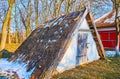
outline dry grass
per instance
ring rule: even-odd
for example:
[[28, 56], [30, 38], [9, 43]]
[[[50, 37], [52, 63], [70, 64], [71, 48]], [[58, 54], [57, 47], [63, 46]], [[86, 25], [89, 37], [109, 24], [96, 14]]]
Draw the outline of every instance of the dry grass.
[[[12, 44], [7, 44], [5, 45], [5, 49], [4, 51], [3, 49], [1, 53], [0, 51], [0, 58], [5, 58], [10, 56], [12, 52], [13, 53], [14, 53], [16, 49], [20, 46], [20, 43], [10, 43]], [[3, 55], [3, 50], [4, 52], [4, 53]]]
[[11, 44], [6, 44], [5, 49], [6, 50], [10, 52], [15, 52], [15, 50], [21, 45], [18, 43], [13, 43]]
[[53, 77], [52, 79], [120, 79], [120, 57], [115, 57], [111, 58], [108, 58], [108, 60], [98, 60], [88, 64], [74, 68], [74, 69], [66, 71]]
[[[120, 79], [120, 57], [110, 57], [112, 58], [108, 58], [107, 60], [98, 60], [91, 63], [80, 66], [77, 67], [71, 70], [66, 71], [53, 77], [52, 79]], [[7, 50], [11, 52], [13, 52], [21, 45], [19, 44], [7, 44], [5, 48]]]

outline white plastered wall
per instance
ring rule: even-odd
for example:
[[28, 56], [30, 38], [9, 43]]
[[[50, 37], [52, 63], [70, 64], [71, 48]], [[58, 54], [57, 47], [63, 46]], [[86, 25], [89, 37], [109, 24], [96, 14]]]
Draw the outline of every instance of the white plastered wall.
[[[76, 61], [77, 52], [77, 48], [78, 34], [79, 32], [80, 34], [87, 33], [88, 34], [87, 45], [87, 61], [83, 62], [82, 63], [80, 59], [79, 64], [80, 65], [81, 64], [85, 64], [85, 63], [94, 61], [95, 60], [99, 59], [98, 53], [95, 42], [93, 39], [93, 37], [91, 33], [89, 32], [85, 32], [81, 31], [83, 32], [78, 31], [72, 36], [72, 39], [71, 43], [62, 59], [57, 67], [57, 69], [55, 69], [59, 72], [62, 72], [66, 70], [68, 70], [77, 66]], [[85, 18], [83, 22], [78, 24], [80, 27], [79, 29], [85, 29], [85, 30], [89, 29], [88, 23], [87, 22]], [[76, 30], [78, 30], [77, 28]]]

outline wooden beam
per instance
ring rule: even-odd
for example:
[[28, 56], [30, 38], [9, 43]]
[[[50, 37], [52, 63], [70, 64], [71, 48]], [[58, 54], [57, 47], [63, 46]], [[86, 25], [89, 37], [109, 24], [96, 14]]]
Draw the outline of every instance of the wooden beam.
[[91, 32], [95, 30], [85, 29], [79, 29], [78, 32]]
[[[87, 14], [86, 18], [88, 23], [90, 27], [90, 29], [94, 30], [94, 31], [92, 31], [92, 34], [94, 37], [97, 37], [93, 39], [95, 40], [99, 54], [100, 57], [100, 59], [106, 59], [106, 55], [105, 55], [104, 47], [103, 46], [102, 42], [98, 33], [96, 26], [93, 20], [94, 20], [93, 17], [91, 15], [90, 12]], [[91, 22], [90, 22], [91, 19]], [[96, 39], [97, 38], [97, 39]]]

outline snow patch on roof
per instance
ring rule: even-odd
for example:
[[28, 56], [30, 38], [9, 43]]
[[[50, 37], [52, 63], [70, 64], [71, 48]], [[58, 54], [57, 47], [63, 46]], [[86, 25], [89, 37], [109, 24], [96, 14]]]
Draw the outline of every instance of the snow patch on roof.
[[94, 21], [97, 22], [109, 15], [112, 11], [109, 12], [105, 14], [99, 18]]
[[104, 22], [105, 23], [112, 23], [116, 20], [115, 19], [116, 12], [114, 12], [112, 17], [111, 18], [107, 18]]
[[[113, 10], [105, 14], [101, 17], [95, 20], [95, 22], [101, 22], [99, 21], [104, 20], [103, 24], [104, 23], [113, 23], [115, 20], [116, 12]], [[118, 16], [120, 16], [120, 8], [118, 11]]]
[[57, 20], [53, 25], [53, 26], [57, 26], [65, 17], [66, 16], [61, 16], [61, 17], [57, 19]]

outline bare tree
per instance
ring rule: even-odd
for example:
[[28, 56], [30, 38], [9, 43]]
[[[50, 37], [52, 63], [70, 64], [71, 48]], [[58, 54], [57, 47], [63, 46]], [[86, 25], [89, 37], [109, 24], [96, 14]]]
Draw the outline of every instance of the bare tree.
[[15, 36], [15, 43], [20, 43], [19, 32], [18, 31], [18, 27], [17, 14], [17, 4], [15, 2], [15, 13], [14, 17], [15, 21], [15, 31], [16, 29]]
[[54, 8], [53, 17], [58, 17], [60, 15], [60, 11], [61, 5], [62, 4], [64, 0], [58, 0], [60, 1], [55, 0], [54, 3]]
[[38, 26], [38, 5], [39, 1], [38, 0], [34, 0], [34, 4], [35, 12], [35, 19], [36, 29]]
[[70, 12], [71, 0], [66, 0], [65, 12], [66, 14]]
[[2, 26], [2, 32], [1, 43], [0, 47], [1, 45], [0, 50], [2, 50], [6, 47], [5, 46], [7, 35], [7, 29], [8, 23], [10, 20], [11, 15], [12, 11], [12, 7], [15, 2], [15, 0], [8, 0], [9, 6], [8, 11], [4, 20], [4, 22]]
[[7, 33], [8, 37], [7, 36], [8, 39], [8, 44], [12, 44], [11, 43], [10, 33], [11, 21], [10, 19], [8, 22], [8, 33], [7, 31], [8, 35]]
[[22, 5], [23, 5], [24, 9], [25, 9], [26, 17], [24, 17], [24, 14], [23, 14], [21, 9], [19, 8], [18, 7], [20, 15], [20, 16], [26, 31], [26, 37], [28, 37], [30, 35], [31, 31], [31, 25], [30, 21], [32, 13], [32, 11], [31, 0], [28, 0], [28, 3], [27, 8], [21, 0], [20, 0]]
[[119, 55], [119, 51], [120, 39], [119, 41], [120, 37], [120, 17], [119, 13], [120, 9], [120, 0], [112, 0], [113, 4], [114, 4], [114, 8], [116, 12], [115, 20], [116, 32], [117, 36], [116, 37], [116, 46], [115, 51], [116, 49], [116, 55]]

